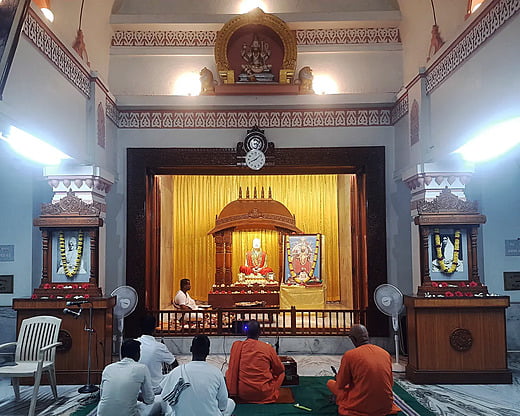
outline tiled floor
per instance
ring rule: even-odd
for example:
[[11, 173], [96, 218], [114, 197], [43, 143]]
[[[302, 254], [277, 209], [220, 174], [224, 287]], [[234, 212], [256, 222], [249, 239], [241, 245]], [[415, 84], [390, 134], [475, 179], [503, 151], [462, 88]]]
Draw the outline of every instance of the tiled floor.
[[[520, 416], [520, 357], [510, 357], [509, 366], [512, 370], [514, 383], [510, 385], [415, 385], [404, 379], [404, 374], [395, 374], [396, 380], [421, 403], [438, 415], [469, 416]], [[57, 403], [53, 402], [49, 386], [41, 386], [37, 409], [41, 416], [64, 416], [69, 414], [71, 405], [80, 396], [77, 392], [77, 386], [59, 386], [60, 399]], [[332, 376], [331, 366], [339, 368], [341, 355], [316, 355], [292, 355], [298, 365], [298, 373], [302, 376]], [[14, 400], [14, 395], [8, 380], [0, 380], [0, 416], [19, 416], [27, 414], [32, 387], [21, 387], [22, 393], [22, 401], [17, 404]], [[227, 354], [209, 355], [208, 361], [225, 372], [227, 368]], [[187, 355], [178, 355], [178, 360], [182, 363], [188, 362], [192, 358]]]

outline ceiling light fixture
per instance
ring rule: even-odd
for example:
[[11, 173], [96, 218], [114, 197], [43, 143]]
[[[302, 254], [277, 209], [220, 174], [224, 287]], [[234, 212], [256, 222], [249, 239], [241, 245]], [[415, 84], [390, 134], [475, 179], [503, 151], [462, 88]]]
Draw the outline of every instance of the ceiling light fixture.
[[43, 14], [46, 18], [46, 19], [52, 23], [54, 20], [54, 15], [51, 9], [50, 0], [32, 0], [40, 9]]

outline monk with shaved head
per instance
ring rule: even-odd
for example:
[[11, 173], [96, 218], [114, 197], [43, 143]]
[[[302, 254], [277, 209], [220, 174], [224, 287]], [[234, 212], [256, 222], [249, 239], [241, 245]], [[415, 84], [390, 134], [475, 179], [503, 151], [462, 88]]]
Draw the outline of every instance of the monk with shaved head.
[[339, 415], [352, 416], [384, 416], [398, 413], [400, 409], [394, 404], [392, 386], [393, 386], [392, 361], [388, 352], [377, 346], [369, 343], [369, 335], [365, 326], [357, 324], [352, 326], [349, 336], [355, 348], [344, 353], [338, 373], [335, 380], [329, 380], [326, 385], [336, 397]]
[[275, 403], [279, 396], [279, 389], [284, 380], [285, 368], [272, 346], [258, 340], [260, 333], [260, 324], [255, 320], [250, 320], [247, 325], [246, 334], [248, 338], [244, 341], [235, 341], [231, 349], [228, 370], [226, 374], [226, 382], [230, 396], [236, 396], [243, 403]]

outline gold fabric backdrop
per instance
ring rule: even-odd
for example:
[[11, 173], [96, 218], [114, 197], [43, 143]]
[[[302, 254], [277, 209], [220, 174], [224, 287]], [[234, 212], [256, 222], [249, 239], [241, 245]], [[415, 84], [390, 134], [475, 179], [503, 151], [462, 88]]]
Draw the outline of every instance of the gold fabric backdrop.
[[[297, 226], [306, 234], [321, 233], [326, 237], [322, 253], [322, 278], [326, 287], [327, 301], [336, 301], [340, 299], [340, 279], [351, 279], [351, 271], [339, 270], [339, 247], [345, 247], [345, 241], [338, 242], [338, 228], [350, 228], [350, 217], [344, 209], [338, 215], [338, 197], [345, 198], [343, 194], [350, 190], [338, 186], [338, 177], [347, 175], [273, 175], [229, 176], [177, 175], [173, 176], [160, 176], [159, 181], [161, 195], [161, 308], [168, 307], [179, 286], [180, 279], [187, 277], [192, 280], [191, 297], [205, 301], [214, 282], [215, 268], [215, 245], [213, 236], [206, 233], [214, 227], [216, 217], [226, 205], [237, 198], [241, 186], [244, 198], [248, 186], [252, 197], [255, 186], [259, 197], [262, 186], [267, 198], [269, 186], [272, 192], [272, 198], [284, 204], [295, 217]], [[251, 248], [253, 237], [261, 238], [263, 249], [268, 253], [268, 265], [274, 269], [277, 279], [281, 279], [279, 260], [278, 234], [273, 231], [246, 231], [233, 233], [233, 281], [237, 280], [238, 269], [245, 261], [245, 252]]]

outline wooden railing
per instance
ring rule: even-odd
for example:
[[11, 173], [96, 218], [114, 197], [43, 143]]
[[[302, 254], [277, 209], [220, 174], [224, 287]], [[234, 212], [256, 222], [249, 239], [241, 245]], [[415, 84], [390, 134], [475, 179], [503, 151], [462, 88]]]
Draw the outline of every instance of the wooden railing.
[[254, 319], [260, 322], [262, 327], [262, 334], [266, 336], [303, 336], [318, 335], [323, 336], [346, 335], [352, 325], [357, 323], [366, 324], [366, 310], [350, 310], [336, 309], [322, 310], [300, 309], [293, 308], [285, 310], [269, 308], [240, 308], [188, 311], [169, 310], [151, 311], [157, 318], [159, 324], [158, 333], [164, 336], [171, 335], [181, 336], [198, 334], [217, 335], [243, 334], [243, 328], [249, 320]]

